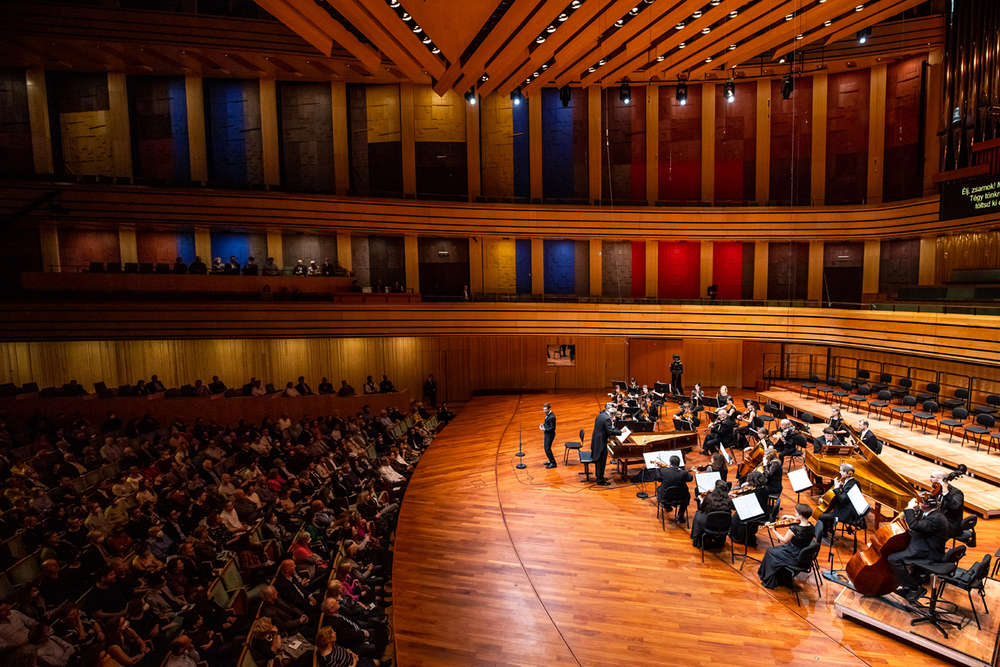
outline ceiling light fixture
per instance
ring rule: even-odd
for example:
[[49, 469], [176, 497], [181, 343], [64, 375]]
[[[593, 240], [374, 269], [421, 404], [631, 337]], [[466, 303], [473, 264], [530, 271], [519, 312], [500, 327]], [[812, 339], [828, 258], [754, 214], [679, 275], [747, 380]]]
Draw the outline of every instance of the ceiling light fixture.
[[403, 21], [409, 21], [413, 18], [407, 13], [405, 11], [401, 17]]
[[857, 37], [860, 44], [865, 44], [871, 36], [872, 31], [871, 27], [867, 27], [857, 32]]
[[855, 12], [859, 12], [863, 10], [864, 6], [863, 5], [859, 5], [855, 7]]
[[734, 102], [735, 98], [735, 82], [730, 78], [725, 84], [724, 88], [724, 92], [727, 102], [730, 103]]
[[687, 99], [687, 86], [686, 82], [679, 81], [677, 85], [676, 93], [675, 98], [677, 102], [681, 105], [686, 105]]
[[735, 18], [738, 16], [738, 12], [737, 10], [733, 10], [729, 15], [730, 18]]
[[467, 102], [471, 105], [476, 105], [476, 93], [474, 88], [470, 88], [469, 92], [466, 92], [464, 96]]
[[630, 102], [631, 94], [631, 90], [630, 85], [627, 80], [621, 84], [619, 97], [621, 102], [627, 106]]
[[511, 92], [510, 97], [512, 102], [514, 106], [519, 106], [523, 98], [520, 85]]
[[571, 90], [568, 84], [559, 89], [559, 97], [563, 108], [568, 108], [571, 101]]
[[705, 28], [701, 30], [702, 34], [709, 34], [711, 30], [710, 26]]

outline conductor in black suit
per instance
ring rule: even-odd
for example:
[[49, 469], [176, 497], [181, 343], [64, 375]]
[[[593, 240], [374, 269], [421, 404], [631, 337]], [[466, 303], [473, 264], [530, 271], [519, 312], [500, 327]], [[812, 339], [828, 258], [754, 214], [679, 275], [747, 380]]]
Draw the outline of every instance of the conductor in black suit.
[[918, 582], [907, 567], [909, 563], [921, 560], [940, 562], [944, 560], [948, 531], [948, 520], [939, 510], [936, 498], [932, 497], [918, 504], [922, 514], [915, 511], [916, 500], [912, 500], [909, 507], [903, 512], [909, 529], [910, 545], [903, 551], [892, 554], [888, 557], [888, 563], [901, 586], [895, 592], [906, 598], [909, 603], [915, 603], [926, 591]]
[[607, 445], [610, 438], [620, 434], [620, 430], [614, 427], [613, 420], [616, 410], [613, 403], [607, 402], [604, 409], [596, 418], [591, 441], [591, 454], [595, 464], [595, 474], [597, 478], [597, 484], [603, 486], [609, 486], [610, 482], [604, 475], [608, 454]]
[[869, 430], [869, 422], [866, 418], [859, 421], [859, 426], [860, 430], [859, 437], [862, 442], [877, 455], [881, 454], [882, 448], [882, 444], [874, 434]]
[[548, 469], [556, 468], [557, 466], [555, 459], [552, 452], [552, 445], [554, 440], [556, 427], [556, 418], [549, 403], [544, 403], [543, 410], [545, 415], [543, 423], [538, 426], [542, 430], [544, 435], [544, 450], [548, 460], [544, 467]]

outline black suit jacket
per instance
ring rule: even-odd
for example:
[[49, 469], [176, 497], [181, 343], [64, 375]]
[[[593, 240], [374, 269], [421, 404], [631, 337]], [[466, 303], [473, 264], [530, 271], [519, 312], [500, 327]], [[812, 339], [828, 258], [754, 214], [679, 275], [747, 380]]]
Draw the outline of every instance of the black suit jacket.
[[365, 641], [364, 631], [352, 621], [351, 621], [339, 615], [336, 616], [324, 615], [323, 624], [334, 629], [337, 637], [337, 643], [350, 650], [357, 652]]
[[682, 487], [688, 492], [688, 498], [690, 498], [690, 493], [687, 484], [694, 479], [691, 473], [679, 467], [669, 467], [659, 469], [658, 474], [660, 485], [657, 490], [658, 498], [662, 501], [666, 489], [673, 487]]
[[607, 445], [610, 437], [620, 434], [620, 430], [614, 427], [610, 416], [607, 411], [602, 411], [595, 420], [594, 428], [592, 433], [591, 448], [592, 458], [596, 460], [607, 453]]
[[277, 590], [280, 599], [302, 613], [307, 613], [312, 609], [308, 599], [308, 595], [305, 590], [298, 582], [294, 575], [291, 580], [279, 574], [275, 579], [274, 585]]
[[866, 431], [861, 439], [864, 444], [876, 454], [881, 454], [882, 448], [882, 444], [874, 434], [870, 430]]
[[903, 512], [909, 528], [911, 539], [909, 547], [904, 553], [907, 562], [918, 560], [942, 561], [946, 552], [946, 547], [948, 528], [948, 522], [945, 516], [939, 511], [933, 511], [918, 518], [915, 510], [908, 509]]
[[732, 441], [735, 428], [735, 421], [730, 415], [720, 423], [713, 427], [715, 433], [723, 445], [729, 445]]
[[307, 623], [301, 622], [301, 612], [284, 601], [279, 597], [274, 603], [263, 603], [260, 615], [269, 617], [281, 632], [294, 634]]
[[961, 534], [961, 524], [964, 517], [964, 493], [959, 489], [950, 485], [948, 493], [944, 495], [939, 510], [946, 518], [948, 525], [948, 538]]
[[543, 426], [544, 438], [545, 442], [550, 444], [554, 441], [556, 426], [556, 419], [554, 412], [550, 411], [545, 417]]
[[[813, 440], [813, 453], [820, 453], [822, 448], [826, 443], [826, 439], [825, 434]], [[842, 446], [843, 442], [838, 438], [834, 435], [834, 439], [830, 442], [830, 446]]]
[[839, 521], [847, 523], [855, 523], [860, 517], [847, 494], [854, 487], [859, 483], [852, 477], [835, 492], [833, 501], [830, 505], [828, 512], [836, 516]]

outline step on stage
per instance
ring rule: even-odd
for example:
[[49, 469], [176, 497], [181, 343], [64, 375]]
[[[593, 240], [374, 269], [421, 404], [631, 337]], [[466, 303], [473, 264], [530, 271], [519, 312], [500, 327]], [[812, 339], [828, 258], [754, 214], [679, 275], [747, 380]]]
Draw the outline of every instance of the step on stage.
[[834, 603], [837, 615], [878, 629], [901, 640], [917, 645], [929, 652], [959, 664], [975, 667], [992, 667], [997, 664], [998, 652], [997, 640], [1000, 627], [1000, 582], [993, 579], [986, 579], [986, 602], [992, 613], [985, 613], [982, 601], [977, 592], [973, 592], [982, 629], [978, 628], [969, 604], [969, 597], [965, 592], [950, 586], [945, 587], [943, 599], [956, 605], [956, 613], [945, 615], [950, 619], [962, 621], [962, 628], [946, 625], [947, 639], [938, 629], [927, 623], [911, 625], [911, 621], [920, 616], [906, 609], [904, 600], [894, 595], [878, 598], [866, 598], [850, 588], [844, 588]]

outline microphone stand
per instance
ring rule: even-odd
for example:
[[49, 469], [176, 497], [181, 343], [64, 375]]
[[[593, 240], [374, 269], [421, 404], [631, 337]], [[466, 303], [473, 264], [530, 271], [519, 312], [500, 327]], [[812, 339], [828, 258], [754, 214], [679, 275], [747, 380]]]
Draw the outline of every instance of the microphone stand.
[[522, 432], [523, 402], [523, 396], [521, 396], [519, 400], [519, 450], [515, 455], [521, 459], [515, 467], [518, 469], [524, 469], [528, 466], [523, 462], [524, 453], [522, 450]]

